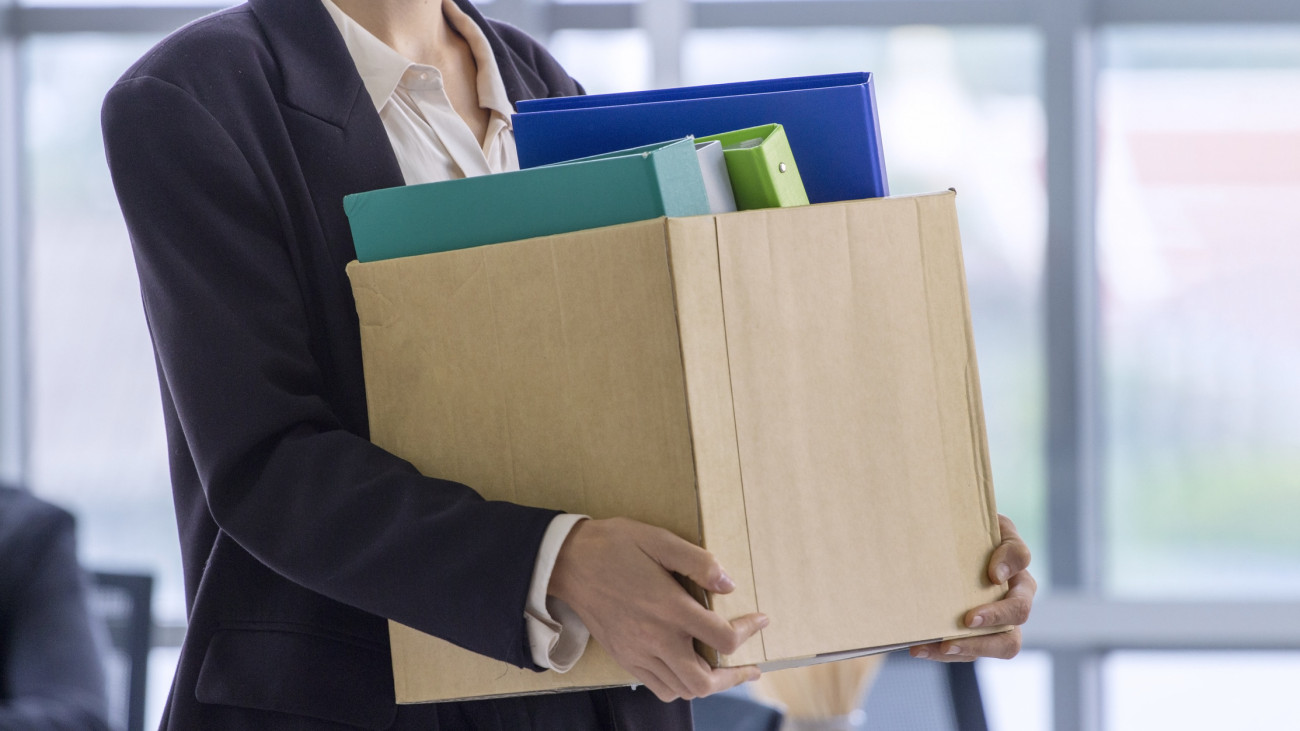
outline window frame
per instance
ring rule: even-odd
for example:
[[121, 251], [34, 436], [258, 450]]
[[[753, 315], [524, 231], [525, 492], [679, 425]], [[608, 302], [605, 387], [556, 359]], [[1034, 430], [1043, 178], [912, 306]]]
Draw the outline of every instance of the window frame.
[[[1029, 27], [1041, 34], [1043, 101], [1047, 132], [1046, 167], [1048, 221], [1044, 274], [1044, 340], [1047, 387], [1045, 434], [1047, 558], [1053, 589], [1036, 602], [1034, 621], [1024, 629], [1025, 648], [1048, 651], [1052, 659], [1053, 726], [1060, 731], [1098, 731], [1102, 722], [1101, 659], [1110, 650], [1300, 650], [1300, 602], [1123, 601], [1106, 597], [1101, 584], [1103, 496], [1098, 428], [1100, 403], [1096, 290], [1096, 113], [1098, 34], [1104, 28], [1151, 24], [1169, 25], [1300, 24], [1300, 4], [1292, 0], [957, 0], [743, 0], [735, 2], [656, 0], [565, 4], [546, 0], [494, 0], [485, 10], [542, 38], [558, 30], [641, 29], [651, 42], [653, 86], [673, 86], [681, 80], [682, 40], [687, 30], [734, 27], [737, 17], [749, 28], [882, 27], [922, 24], [953, 26], [987, 25]], [[28, 381], [27, 286], [23, 275], [31, 212], [24, 194], [21, 43], [34, 34], [166, 32], [225, 5], [39, 6], [0, 0], [0, 479], [21, 484], [27, 472]], [[185, 628], [169, 625], [155, 631], [155, 647], [177, 646]]]

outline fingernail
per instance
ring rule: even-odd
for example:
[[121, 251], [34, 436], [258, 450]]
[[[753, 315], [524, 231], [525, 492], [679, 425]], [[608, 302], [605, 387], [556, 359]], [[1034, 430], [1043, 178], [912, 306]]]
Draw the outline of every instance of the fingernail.
[[1005, 564], [999, 564], [995, 571], [995, 574], [1000, 584], [1007, 581], [1011, 572], [1009, 567]]
[[930, 658], [930, 651], [927, 649], [919, 649], [916, 655], [917, 658], [921, 659]]
[[973, 628], [981, 626], [984, 624], [984, 616], [977, 614], [970, 620], [968, 626]]
[[720, 592], [726, 593], [734, 590], [735, 586], [734, 582], [724, 570], [715, 583], [715, 589]]
[[770, 618], [766, 615], [760, 615], [758, 619], [758, 625], [759, 629], [765, 629], [770, 623]]
[[947, 655], [955, 655], [960, 654], [960, 646], [950, 646], [946, 652]]

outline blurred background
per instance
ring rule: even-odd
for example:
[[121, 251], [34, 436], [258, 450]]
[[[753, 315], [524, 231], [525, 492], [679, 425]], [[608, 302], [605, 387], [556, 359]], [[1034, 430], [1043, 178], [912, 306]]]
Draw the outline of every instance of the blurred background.
[[[1300, 2], [1279, 0], [807, 0], [567, 2], [496, 0], [481, 4], [487, 15], [512, 21], [542, 39], [591, 93], [858, 70], [874, 72], [889, 182], [895, 195], [957, 188], [999, 510], [1016, 521], [1035, 552], [1034, 572], [1043, 584], [1020, 658], [976, 667], [991, 728], [1005, 731], [1280, 728], [1296, 720], [1289, 694], [1300, 684], [1300, 247]], [[72, 509], [79, 517], [82, 560], [89, 567], [155, 576], [146, 725], [156, 725], [184, 630], [185, 613], [157, 384], [130, 249], [108, 178], [97, 121], [102, 96], [128, 65], [170, 30], [221, 5], [84, 0], [79, 3], [0, 0], [0, 476]]]

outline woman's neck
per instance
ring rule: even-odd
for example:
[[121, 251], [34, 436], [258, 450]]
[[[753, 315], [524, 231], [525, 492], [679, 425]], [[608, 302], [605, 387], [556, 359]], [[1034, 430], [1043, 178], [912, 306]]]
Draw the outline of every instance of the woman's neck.
[[441, 68], [451, 45], [451, 29], [442, 12], [442, 0], [332, 0], [341, 10], [372, 34], [406, 58], [414, 62]]

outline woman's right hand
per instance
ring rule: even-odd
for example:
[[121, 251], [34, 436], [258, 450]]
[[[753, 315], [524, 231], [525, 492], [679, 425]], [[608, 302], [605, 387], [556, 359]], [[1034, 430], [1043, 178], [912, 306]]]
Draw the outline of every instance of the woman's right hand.
[[760, 677], [757, 667], [712, 668], [693, 648], [696, 639], [724, 654], [731, 654], [769, 622], [766, 616], [755, 612], [729, 622], [698, 603], [672, 576], [675, 571], [710, 591], [725, 594], [736, 588], [714, 556], [668, 531], [629, 519], [616, 518], [604, 520], [584, 520], [575, 525], [561, 548], [550, 581], [548, 593], [569, 605], [581, 618], [593, 636], [616, 661], [664, 701], [702, 697]]

